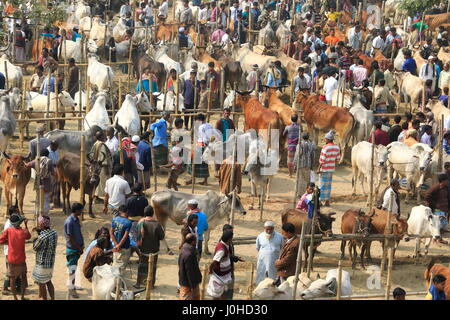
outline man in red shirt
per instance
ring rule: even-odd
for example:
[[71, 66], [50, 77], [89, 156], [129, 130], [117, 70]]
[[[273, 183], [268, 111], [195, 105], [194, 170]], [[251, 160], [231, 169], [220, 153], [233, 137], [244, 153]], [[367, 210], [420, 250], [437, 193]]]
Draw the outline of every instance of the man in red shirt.
[[[18, 214], [11, 214], [10, 221], [12, 226], [3, 231], [0, 237], [0, 244], [8, 244], [8, 274], [10, 278], [10, 286], [15, 300], [17, 300], [16, 289], [16, 279], [19, 275], [21, 278], [21, 299], [25, 301], [26, 275], [27, 271], [25, 249], [25, 241], [32, 238], [27, 225], [28, 220]], [[25, 229], [21, 228], [20, 226], [23, 221], [25, 225]]]
[[[378, 122], [375, 123], [375, 134], [374, 132], [375, 138], [375, 145], [379, 145], [380, 144], [386, 146], [390, 143], [388, 142], [390, 142], [388, 133], [381, 129], [382, 127], [382, 123], [378, 121]], [[369, 138], [369, 142], [373, 143], [372, 142], [372, 134]]]

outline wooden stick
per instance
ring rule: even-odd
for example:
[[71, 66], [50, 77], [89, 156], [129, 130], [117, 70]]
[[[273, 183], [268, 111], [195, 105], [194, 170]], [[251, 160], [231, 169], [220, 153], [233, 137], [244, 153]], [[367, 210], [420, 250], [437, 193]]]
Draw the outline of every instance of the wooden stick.
[[234, 225], [234, 210], [236, 199], [236, 188], [234, 187], [235, 181], [235, 167], [236, 163], [237, 143], [237, 135], [234, 135], [233, 143], [232, 162], [232, 172], [230, 178], [230, 190], [232, 190], [232, 202], [230, 216], [230, 222], [228, 222], [232, 225]]
[[342, 280], [342, 260], [340, 259], [338, 263], [338, 270], [337, 287], [337, 295], [336, 300], [341, 300], [341, 296]]
[[7, 64], [7, 61], [4, 61], [5, 77], [6, 82], [5, 84], [5, 88], [6, 90], [9, 89], [10, 84], [9, 79]]
[[422, 91], [421, 111], [424, 112], [425, 106], [425, 96], [426, 98], [425, 89], [425, 82], [426, 81], [422, 80], [423, 84]]
[[180, 109], [179, 108], [180, 100], [179, 102], [180, 92], [180, 85], [179, 76], [179, 72], [177, 72], [176, 79], [177, 88], [176, 93], [177, 97], [176, 95], [176, 113], [178, 113]]
[[16, 48], [16, 22], [14, 19], [13, 24], [13, 29], [12, 34], [13, 34], [12, 38], [13, 42], [13, 53], [14, 53], [11, 58], [12, 63], [15, 63], [16, 61], [16, 56], [15, 52]]
[[[84, 206], [85, 192], [85, 183], [84, 179], [85, 175], [85, 168], [84, 161], [86, 157], [85, 146], [86, 136], [82, 134], [81, 138], [80, 153], [80, 201]], [[81, 218], [82, 222], [84, 219], [84, 209]]]
[[36, 160], [35, 164], [36, 176], [35, 178], [37, 182], [37, 197], [39, 200], [39, 206], [36, 211], [35, 214], [35, 219], [36, 227], [38, 224], [38, 218], [43, 212], [43, 185], [41, 181], [40, 159], [41, 158], [40, 145], [40, 133], [37, 134], [36, 153]]
[[193, 153], [193, 157], [191, 163], [192, 168], [191, 173], [191, 181], [192, 185], [191, 192], [193, 195], [195, 191], [195, 162], [196, 148], [196, 144], [195, 140], [196, 138], [195, 129], [195, 125], [193, 122], [192, 126], [191, 135], [192, 140], [191, 145], [191, 149]]
[[115, 280], [116, 284], [116, 288], [115, 295], [116, 295], [115, 300], [120, 300], [120, 291], [121, 283], [120, 276], [118, 276]]
[[[391, 228], [391, 218], [393, 203], [395, 201], [394, 197], [392, 197], [390, 205], [390, 209], [387, 213], [387, 218], [385, 230], [385, 235], [390, 234], [392, 233]], [[382, 276], [384, 272], [385, 268], [387, 252], [387, 248], [389, 243], [389, 239], [385, 237], [384, 243], [384, 247], [383, 251], [381, 264], [380, 269], [380, 275]]]
[[371, 161], [370, 165], [371, 169], [370, 173], [369, 194], [369, 210], [372, 210], [373, 206], [373, 194], [374, 174], [374, 161], [375, 141], [375, 132], [374, 128], [372, 129], [371, 138], [372, 143], [371, 150]]
[[300, 244], [297, 252], [296, 269], [294, 281], [293, 300], [296, 300], [296, 296], [298, 283], [299, 279], [298, 278], [299, 275], [301, 270], [302, 258], [302, 252], [304, 244], [306, 229], [306, 223], [302, 223], [302, 227], [300, 239]]
[[123, 165], [124, 163], [124, 159], [122, 149], [122, 134], [120, 131], [118, 134], [119, 144], [118, 151], [119, 149], [119, 154], [120, 164]]
[[[59, 86], [58, 78], [59, 77], [55, 76], [55, 80], [54, 91], [56, 100], [55, 103], [55, 111], [56, 117], [59, 117], [59, 95], [58, 84]], [[60, 125], [59, 127], [58, 125], [59, 129], [61, 129]]]
[[394, 249], [395, 248], [391, 247], [389, 249], [389, 254], [388, 271], [386, 283], [385, 299], [388, 300], [389, 300], [391, 287], [392, 283], [392, 274], [394, 255]]
[[122, 81], [120, 77], [119, 79], [119, 87], [118, 91], [119, 93], [118, 104], [118, 109], [117, 107], [118, 111], [121, 107], [122, 103]]
[[315, 187], [314, 196], [314, 204], [313, 217], [311, 223], [311, 240], [309, 246], [309, 253], [307, 269], [307, 275], [309, 279], [311, 273], [312, 267], [312, 261], [314, 241], [315, 225], [315, 219], [317, 215], [317, 213], [319, 198], [318, 194], [319, 190], [317, 186]]
[[[22, 103], [21, 112], [19, 116], [21, 118], [23, 118], [25, 114], [24, 113], [25, 109], [26, 111], [25, 101], [26, 93], [27, 81], [24, 79], [23, 78], [22, 85]], [[20, 144], [21, 148], [23, 148], [24, 140], [24, 127], [23, 125], [19, 125], [19, 136]]]
[[248, 300], [252, 300], [253, 296], [253, 289], [254, 275], [254, 271], [255, 267], [254, 263], [251, 263], [251, 267], [250, 280], [248, 290]]
[[299, 194], [300, 190], [299, 191], [300, 172], [300, 166], [301, 150], [300, 148], [301, 144], [301, 126], [299, 123], [299, 137], [297, 145], [298, 158], [297, 159], [297, 168], [296, 177], [295, 181], [296, 181], [294, 198], [293, 201], [293, 208], [295, 208]]
[[441, 117], [441, 119], [439, 119], [439, 124], [441, 124], [437, 127], [440, 129], [439, 132], [439, 139], [438, 146], [437, 150], [439, 150], [438, 159], [438, 168], [439, 170], [443, 170], [443, 150], [442, 146], [444, 130], [444, 114], [442, 114]]
[[151, 157], [153, 173], [154, 183], [154, 190], [156, 193], [157, 189], [157, 170], [155, 156], [155, 151], [152, 140], [150, 138], [149, 143], [151, 150]]
[[90, 110], [90, 104], [89, 100], [90, 94], [90, 77], [87, 76], [87, 71], [86, 74], [86, 82], [85, 84], [86, 88], [85, 105], [86, 115]]
[[[209, 93], [208, 97], [207, 112], [211, 111], [212, 97], [213, 92], [212, 87], [213, 79], [211, 78], [209, 82]], [[210, 115], [208, 112], [207, 116], [207, 121], [209, 124], [210, 119]]]
[[[78, 77], [79, 77], [78, 81], [79, 91], [78, 89], [79, 97], [78, 106], [79, 112], [79, 116], [82, 117], [82, 96], [81, 83], [82, 79], [81, 72], [81, 68], [79, 68], [78, 71]], [[78, 122], [78, 129], [79, 131], [83, 129], [83, 130], [85, 129], [84, 126], [83, 121], [80, 119]]]
[[[49, 118], [50, 116], [49, 111], [50, 111], [51, 85], [51, 75], [50, 68], [48, 72], [47, 83], [47, 100], [46, 113], [45, 118]], [[49, 121], [46, 121], [47, 129], [50, 129]]]
[[239, 116], [235, 114], [236, 110], [236, 96], [237, 84], [235, 81], [233, 85], [234, 92], [234, 96], [232, 105], [233, 121], [235, 125], [236, 130], [238, 130]]
[[154, 276], [153, 272], [154, 258], [155, 254], [150, 253], [149, 255], [148, 253], [149, 258], [148, 265], [147, 279], [146, 284], [146, 296], [145, 300], [151, 300], [151, 296], [152, 284]]
[[200, 299], [201, 300], [206, 300], [204, 299], [205, 295], [205, 291], [208, 273], [209, 269], [207, 264], [205, 264], [203, 270], [202, 280], [201, 284]]
[[226, 87], [225, 82], [225, 73], [223, 69], [221, 69], [220, 72], [220, 83], [219, 100], [220, 100], [219, 103], [220, 108], [223, 109], [224, 95]]

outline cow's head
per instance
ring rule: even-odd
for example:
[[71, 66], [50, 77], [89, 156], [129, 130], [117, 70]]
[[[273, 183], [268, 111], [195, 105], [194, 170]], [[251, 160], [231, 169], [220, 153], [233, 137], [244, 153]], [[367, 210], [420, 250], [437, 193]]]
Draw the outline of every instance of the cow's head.
[[355, 232], [366, 237], [370, 234], [371, 224], [371, 217], [366, 215], [360, 210], [359, 209], [359, 214], [357, 218], [356, 219], [356, 225]]
[[[233, 211], [237, 211], [242, 215], [246, 215], [246, 211], [242, 204], [240, 197], [236, 194], [235, 197], [235, 204], [233, 210]], [[226, 196], [230, 202], [231, 203], [232, 203], [232, 199], [233, 195], [234, 194], [230, 193], [226, 195]]]
[[68, 92], [64, 91], [63, 91], [58, 95], [61, 105], [64, 107], [75, 108], [75, 107], [77, 104], [72, 98]]
[[378, 156], [378, 166], [383, 167], [385, 167], [388, 157], [388, 151], [387, 147], [380, 144], [376, 146], [376, 152]]
[[395, 215], [395, 220], [396, 221], [392, 222], [393, 229], [393, 233], [396, 235], [400, 235], [403, 236], [407, 234], [408, 232], [408, 224], [406, 219], [404, 218], [402, 218], [397, 215]]
[[102, 164], [105, 160], [106, 163], [106, 155], [104, 152], [100, 152], [101, 156], [100, 155], [99, 159], [94, 159], [93, 154], [94, 153], [89, 153], [87, 154], [87, 158], [89, 162], [87, 179], [91, 185], [97, 185], [100, 181], [100, 173], [102, 165]]
[[425, 230], [432, 236], [434, 241], [435, 240], [440, 239], [441, 235], [440, 230], [440, 224], [441, 226], [440, 219], [441, 219], [439, 215], [434, 215], [432, 211], [429, 207], [423, 206], [422, 208], [424, 211], [422, 218], [423, 220], [427, 220], [422, 222], [426, 227], [429, 230]]
[[137, 106], [139, 111], [142, 112], [146, 112], [150, 113], [150, 112], [154, 111], [154, 110], [151, 105], [147, 94], [143, 91], [136, 95], [137, 99]]
[[24, 157], [20, 155], [14, 155], [10, 156], [4, 152], [3, 151], [3, 155], [5, 159], [5, 168], [6, 174], [11, 176], [15, 180], [22, 176], [23, 172], [30, 171], [30, 168], [27, 168], [25, 164], [29, 159], [29, 157]]
[[337, 213], [333, 212], [332, 212], [325, 214], [318, 212], [318, 217], [316, 227], [317, 225], [318, 231], [319, 231], [325, 236], [332, 236], [332, 224], [334, 220], [335, 222], [335, 217], [331, 217]]
[[336, 278], [331, 278], [331, 279], [327, 281], [322, 279], [318, 279], [311, 284], [309, 288], [302, 292], [300, 296], [302, 299], [307, 300], [322, 297], [334, 296], [336, 295], [336, 291], [337, 283]]
[[433, 150], [426, 145], [420, 143], [412, 146], [411, 149], [413, 149], [415, 153], [414, 158], [417, 158], [419, 163], [419, 168], [421, 172], [424, 172], [427, 168], [431, 162], [433, 155]]

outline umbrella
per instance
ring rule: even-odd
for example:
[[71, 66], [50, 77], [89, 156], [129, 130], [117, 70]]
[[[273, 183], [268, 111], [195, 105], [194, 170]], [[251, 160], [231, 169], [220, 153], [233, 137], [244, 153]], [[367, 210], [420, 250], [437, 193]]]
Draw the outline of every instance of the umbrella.
[[419, 30], [424, 30], [428, 28], [428, 25], [424, 24], [426, 23], [421, 22], [417, 22], [412, 25], [414, 26]]

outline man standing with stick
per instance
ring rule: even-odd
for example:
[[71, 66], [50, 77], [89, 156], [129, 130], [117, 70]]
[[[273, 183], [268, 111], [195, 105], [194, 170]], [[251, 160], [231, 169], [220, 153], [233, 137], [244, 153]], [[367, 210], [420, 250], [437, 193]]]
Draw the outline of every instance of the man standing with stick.
[[297, 184], [299, 193], [304, 191], [310, 182], [311, 178], [311, 172], [312, 172], [315, 159], [315, 145], [309, 139], [309, 133], [305, 131], [302, 135], [302, 140], [297, 146], [294, 158], [294, 162], [297, 167], [297, 170], [299, 170]]
[[336, 168], [336, 164], [340, 159], [341, 156], [339, 147], [333, 143], [334, 137], [334, 131], [329, 131], [324, 138], [326, 145], [322, 148], [319, 160], [319, 167], [316, 173], [320, 174], [320, 199], [325, 201], [324, 206], [329, 206], [331, 191], [333, 174]]

